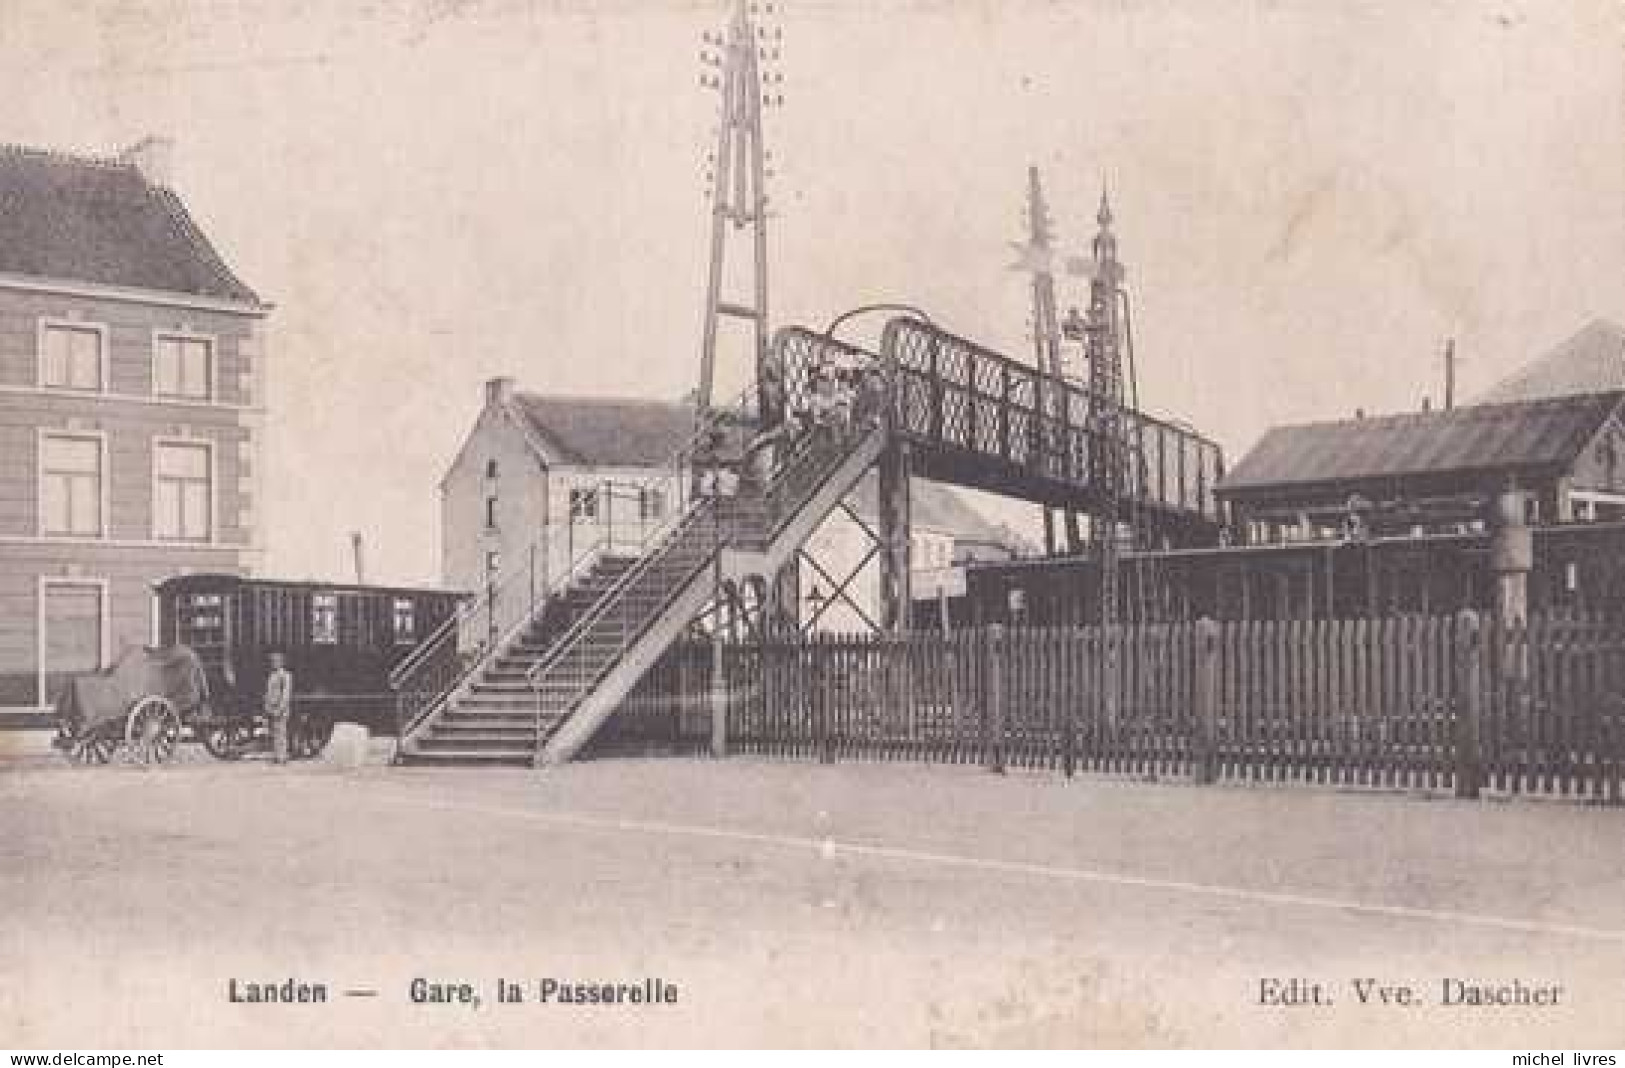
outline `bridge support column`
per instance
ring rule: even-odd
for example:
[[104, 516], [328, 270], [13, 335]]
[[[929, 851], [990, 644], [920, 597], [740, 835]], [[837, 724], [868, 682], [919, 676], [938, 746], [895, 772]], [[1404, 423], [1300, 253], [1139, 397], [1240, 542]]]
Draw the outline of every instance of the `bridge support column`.
[[770, 635], [780, 633], [794, 634], [800, 631], [801, 619], [800, 586], [800, 557], [798, 552], [780, 569], [769, 584], [767, 609], [764, 613], [766, 620], [763, 631]]
[[911, 515], [909, 485], [910, 459], [907, 444], [893, 434], [880, 457], [879, 470], [880, 602], [881, 626], [889, 634], [909, 629], [912, 603], [911, 576]]

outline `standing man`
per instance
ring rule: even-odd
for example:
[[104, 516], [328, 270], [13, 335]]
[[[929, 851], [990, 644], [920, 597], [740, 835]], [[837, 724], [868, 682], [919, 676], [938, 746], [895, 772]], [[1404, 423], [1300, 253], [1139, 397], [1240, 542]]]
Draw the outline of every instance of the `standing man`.
[[293, 691], [293, 675], [286, 669], [284, 653], [274, 651], [270, 656], [270, 672], [267, 678], [263, 704], [270, 728], [273, 750], [273, 761], [277, 764], [287, 764], [289, 754], [288, 727]]

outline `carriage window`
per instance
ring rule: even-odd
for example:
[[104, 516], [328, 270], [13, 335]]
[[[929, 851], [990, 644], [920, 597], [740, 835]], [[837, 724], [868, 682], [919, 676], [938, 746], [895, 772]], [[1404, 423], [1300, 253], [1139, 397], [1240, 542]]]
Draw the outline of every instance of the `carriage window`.
[[666, 501], [664, 491], [658, 488], [642, 488], [639, 496], [640, 514], [640, 520], [647, 522], [660, 520], [664, 516], [666, 509]]
[[393, 634], [395, 644], [412, 644], [415, 640], [415, 607], [413, 602], [406, 598], [396, 598], [393, 603]]
[[338, 598], [336, 594], [326, 593], [312, 594], [311, 642], [315, 643], [328, 644], [336, 644], [338, 640]]
[[225, 604], [222, 594], [199, 594], [188, 595], [181, 603], [179, 641], [190, 646], [211, 647], [225, 644]]

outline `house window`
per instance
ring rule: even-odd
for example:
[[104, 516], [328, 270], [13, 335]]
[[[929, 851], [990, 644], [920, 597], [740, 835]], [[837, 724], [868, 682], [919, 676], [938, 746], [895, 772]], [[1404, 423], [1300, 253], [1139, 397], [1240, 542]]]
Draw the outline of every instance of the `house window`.
[[311, 642], [318, 644], [336, 644], [338, 640], [338, 595], [331, 593], [314, 593], [311, 599]]
[[598, 490], [594, 488], [571, 488], [569, 499], [569, 513], [572, 520], [581, 519], [595, 520], [598, 515]]
[[41, 438], [40, 493], [42, 533], [47, 535], [100, 537], [103, 533], [102, 506], [103, 442], [98, 436], [49, 434]]
[[393, 602], [392, 627], [394, 644], [405, 645], [413, 644], [415, 640], [415, 606], [410, 598], [394, 598]]
[[664, 516], [666, 509], [666, 497], [664, 491], [659, 488], [647, 488], [640, 489], [639, 500], [640, 520], [646, 522], [659, 520]]
[[213, 343], [208, 339], [159, 335], [154, 342], [153, 377], [153, 392], [157, 395], [207, 400], [211, 395], [211, 384], [213, 376]]
[[107, 614], [106, 589], [100, 582], [50, 579], [41, 585], [40, 619], [43, 628], [39, 646], [39, 670], [43, 692], [40, 697], [47, 702], [55, 699], [68, 679], [76, 674], [98, 670], [103, 666], [106, 647], [105, 623]]
[[40, 329], [42, 386], [98, 391], [103, 388], [103, 332], [99, 327], [46, 324]]
[[212, 537], [212, 489], [210, 447], [204, 443], [159, 442], [155, 449], [154, 537], [164, 540], [207, 541]]
[[486, 464], [484, 482], [485, 504], [485, 525], [488, 530], [493, 530], [497, 527], [498, 505], [498, 462], [494, 459], [489, 459]]

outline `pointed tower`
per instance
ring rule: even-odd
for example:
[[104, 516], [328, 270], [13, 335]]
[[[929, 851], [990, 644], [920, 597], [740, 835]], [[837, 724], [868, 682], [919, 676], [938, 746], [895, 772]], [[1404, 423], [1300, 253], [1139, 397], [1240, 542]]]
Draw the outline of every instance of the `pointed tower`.
[[[750, 371], [761, 384], [768, 348], [767, 198], [768, 158], [762, 135], [763, 108], [782, 104], [782, 75], [762, 69], [778, 59], [782, 30], [775, 27], [771, 33], [759, 23], [758, 14], [772, 15], [773, 5], [737, 0], [725, 32], [703, 35], [702, 61], [714, 71], [701, 74], [702, 85], [719, 91], [721, 98], [717, 145], [707, 167], [712, 218], [710, 252], [702, 332], [701, 366], [696, 408], [702, 412], [713, 406], [720, 322], [724, 318], [746, 323], [751, 342]], [[748, 299], [732, 299], [725, 294], [725, 267], [731, 245], [741, 245], [751, 264]]]
[[1090, 396], [1089, 426], [1094, 465], [1091, 480], [1096, 489], [1096, 506], [1091, 526], [1093, 548], [1100, 565], [1100, 625], [1111, 626], [1118, 619], [1119, 524], [1121, 519], [1128, 460], [1124, 422], [1123, 333], [1121, 293], [1125, 272], [1119, 261], [1108, 194], [1103, 187], [1097, 218], [1098, 230], [1094, 239], [1085, 347], [1088, 364], [1088, 385]]
[[[1103, 188], [1097, 216], [1098, 230], [1093, 242], [1085, 348], [1088, 361], [1090, 451], [1095, 460], [1091, 479], [1097, 494], [1089, 532], [1099, 569], [1098, 622], [1101, 628], [1106, 679], [1118, 679], [1120, 670], [1120, 638], [1115, 629], [1120, 617], [1120, 534], [1128, 456], [1124, 421], [1122, 285], [1125, 273], [1117, 255], [1117, 239], [1111, 228], [1113, 220], [1107, 191]], [[1109, 684], [1101, 688], [1101, 715], [1107, 724], [1117, 723], [1119, 687]]]

